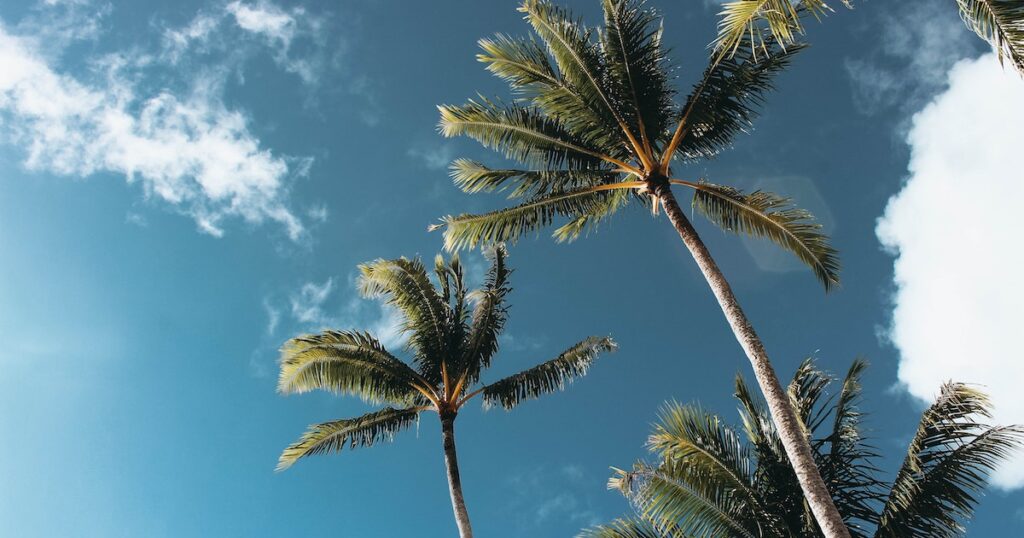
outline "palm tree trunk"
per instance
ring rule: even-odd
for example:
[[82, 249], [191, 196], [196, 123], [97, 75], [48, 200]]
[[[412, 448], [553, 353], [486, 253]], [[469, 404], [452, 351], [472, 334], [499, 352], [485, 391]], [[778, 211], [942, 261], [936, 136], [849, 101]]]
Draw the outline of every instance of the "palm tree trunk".
[[809, 442], [792, 406], [786, 391], [782, 387], [772, 367], [763, 345], [740, 306], [727, 281], [701, 239], [679, 206], [667, 183], [656, 194], [669, 219], [694, 258], [712, 290], [736, 337], [751, 363], [757, 380], [780, 436], [782, 443], [795, 471], [805, 497], [824, 535], [829, 538], [850, 538], [849, 532], [832, 500], [815, 464]]
[[463, 495], [455, 445], [454, 432], [454, 414], [441, 416], [443, 445], [451, 500], [454, 514], [461, 538], [473, 538], [473, 533]]

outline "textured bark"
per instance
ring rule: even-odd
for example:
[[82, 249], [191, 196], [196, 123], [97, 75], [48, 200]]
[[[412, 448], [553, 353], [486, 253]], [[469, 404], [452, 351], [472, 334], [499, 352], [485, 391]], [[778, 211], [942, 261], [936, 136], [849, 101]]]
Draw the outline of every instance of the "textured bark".
[[656, 195], [670, 220], [697, 263], [712, 290], [736, 337], [751, 363], [759, 386], [763, 394], [787, 454], [809, 505], [824, 535], [829, 538], [850, 538], [850, 534], [827, 489], [814, 461], [809, 441], [790, 402], [788, 395], [781, 385], [772, 367], [763, 345], [741, 308], [729, 284], [694, 228], [680, 208], [667, 183], [658, 186]]
[[472, 538], [473, 534], [463, 495], [455, 445], [454, 432], [454, 414], [441, 416], [443, 447], [451, 499], [454, 514], [461, 538]]

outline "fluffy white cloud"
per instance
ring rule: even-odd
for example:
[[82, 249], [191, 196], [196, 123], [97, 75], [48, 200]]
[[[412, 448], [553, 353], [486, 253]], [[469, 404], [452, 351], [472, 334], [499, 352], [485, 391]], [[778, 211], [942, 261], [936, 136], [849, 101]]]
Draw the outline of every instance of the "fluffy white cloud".
[[[256, 4], [249, 4], [238, 1], [234, 1], [227, 5], [226, 9], [234, 18], [238, 26], [247, 31], [264, 35], [271, 39], [279, 41], [289, 45], [295, 34], [297, 23], [293, 16], [272, 3], [263, 1]], [[298, 14], [303, 13], [300, 8]]]
[[[1024, 260], [1020, 239], [1020, 201], [1024, 199], [1024, 184], [1020, 164], [1021, 143], [1024, 139], [1024, 82], [1011, 70], [1003, 71], [992, 53], [978, 59], [961, 61], [949, 73], [949, 87], [913, 117], [907, 141], [911, 149], [909, 176], [903, 189], [891, 199], [877, 227], [878, 238], [897, 255], [894, 268], [896, 289], [890, 337], [900, 353], [898, 378], [910, 393], [921, 399], [932, 400], [942, 382], [950, 380], [982, 384], [993, 399], [996, 423], [1024, 423], [1024, 393], [1019, 389], [1024, 367], [1018, 342], [1024, 293], [1020, 275]], [[995, 484], [1005, 488], [1024, 487], [1024, 458], [1017, 458], [995, 475]]]
[[191, 89], [179, 94], [164, 90], [148, 93], [138, 85], [143, 71], [155, 60], [143, 54], [110, 54], [93, 63], [100, 76], [88, 80], [60, 72], [57, 59], [40, 51], [38, 36], [17, 34], [0, 25], [0, 123], [4, 126], [0, 141], [25, 148], [27, 169], [80, 177], [102, 172], [124, 175], [128, 182], [140, 184], [148, 197], [161, 199], [194, 218], [201, 229], [217, 237], [223, 234], [222, 221], [231, 217], [255, 224], [270, 220], [281, 224], [290, 238], [297, 239], [304, 233], [304, 226], [286, 205], [289, 178], [307, 173], [310, 161], [273, 155], [249, 129], [247, 115], [227, 107], [222, 100], [223, 73], [213, 70], [192, 75]]

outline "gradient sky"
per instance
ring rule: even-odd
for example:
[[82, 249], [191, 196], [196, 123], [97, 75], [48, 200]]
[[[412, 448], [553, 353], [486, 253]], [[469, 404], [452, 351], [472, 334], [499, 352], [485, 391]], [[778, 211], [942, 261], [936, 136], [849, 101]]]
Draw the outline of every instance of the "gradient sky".
[[[394, 315], [356, 296], [353, 285], [356, 264], [379, 257], [435, 255], [441, 239], [425, 227], [442, 214], [484, 210], [499, 200], [462, 195], [451, 185], [444, 168], [457, 155], [499, 162], [471, 141], [439, 138], [435, 105], [506, 92], [474, 59], [478, 37], [527, 31], [514, 1], [360, 2], [14, 0], [0, 3], [0, 465], [0, 536], [453, 536], [454, 530], [435, 415], [389, 445], [302, 461], [285, 473], [273, 473], [278, 453], [310, 423], [360, 414], [369, 408], [356, 399], [319, 394], [284, 397], [275, 394], [276, 350], [287, 337], [324, 327], [373, 329], [394, 343]], [[940, 224], [959, 214], [957, 245], [999, 245], [1002, 220], [973, 219], [972, 204], [956, 205], [935, 174], [935, 160], [954, 152], [958, 177], [1019, 202], [1013, 142], [988, 152], [962, 150], [988, 140], [1020, 140], [1022, 82], [1000, 68], [958, 20], [953, 0], [917, 0], [861, 3], [809, 28], [810, 47], [780, 79], [751, 135], [738, 138], [734, 150], [684, 173], [714, 181], [786, 193], [820, 216], [843, 256], [843, 288], [826, 296], [810, 273], [774, 247], [724, 234], [698, 219], [698, 225], [761, 334], [783, 379], [807, 355], [837, 374], [859, 355], [873, 364], [865, 378], [867, 423], [889, 473], [898, 465], [927, 397], [947, 378], [990, 384], [1005, 421], [1024, 421], [1024, 403], [1012, 386], [1022, 373], [980, 312], [1007, 312], [992, 323], [1014, 326], [1021, 286], [967, 288]], [[563, 537], [629, 510], [621, 496], [604, 488], [610, 466], [625, 467], [638, 458], [659, 405], [668, 400], [695, 401], [736, 420], [731, 380], [749, 367], [693, 262], [668, 224], [632, 209], [585, 240], [564, 247], [543, 236], [512, 248], [514, 309], [492, 379], [547, 359], [583, 336], [611, 334], [622, 346], [569, 390], [523, 405], [513, 413], [466, 408], [457, 431], [467, 504], [479, 536]], [[684, 90], [702, 70], [715, 29], [715, 1], [653, 1], [665, 13], [665, 33]], [[981, 505], [969, 536], [1024, 534], [1023, 471], [1008, 467]], [[990, 258], [981, 271], [983, 283], [1013, 276], [1009, 258]], [[594, 24], [599, 20], [596, 0], [567, 2]], [[1020, 257], [1017, 238], [1007, 255]]]

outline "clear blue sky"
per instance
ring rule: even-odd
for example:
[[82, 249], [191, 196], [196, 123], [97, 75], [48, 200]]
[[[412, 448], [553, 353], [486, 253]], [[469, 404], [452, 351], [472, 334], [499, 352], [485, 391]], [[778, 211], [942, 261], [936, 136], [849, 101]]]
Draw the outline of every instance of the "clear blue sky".
[[[435, 105], [505, 91], [474, 59], [476, 39], [498, 32], [525, 33], [515, 2], [410, 2], [30, 1], [0, 3], [0, 99], [0, 536], [451, 536], [455, 533], [444, 475], [438, 425], [433, 414], [389, 445], [302, 461], [286, 473], [273, 473], [278, 453], [310, 423], [360, 414], [368, 408], [356, 399], [317, 394], [283, 397], [275, 393], [276, 348], [288, 337], [323, 326], [387, 329], [387, 313], [357, 299], [352, 284], [356, 264], [379, 257], [434, 256], [441, 244], [425, 227], [442, 214], [485, 209], [497, 200], [461, 195], [444, 170], [451, 157], [495, 158], [469, 141], [439, 138]], [[876, 238], [876, 221], [907, 178], [910, 149], [904, 138], [913, 115], [944, 89], [945, 72], [958, 57], [977, 58], [985, 49], [960, 27], [953, 0], [864, 3], [810, 28], [811, 46], [781, 78], [752, 134], [738, 138], [734, 151], [686, 173], [749, 188], [766, 187], [791, 195], [822, 217], [843, 257], [843, 288], [826, 296], [810, 273], [775, 250], [698, 224], [761, 334], [783, 378], [808, 354], [836, 373], [860, 355], [873, 363], [865, 380], [871, 436], [894, 469], [923, 406], [896, 383], [900, 351], [884, 338], [893, 313], [893, 259]], [[619, 495], [604, 489], [610, 466], [624, 467], [645, 454], [643, 444], [658, 407], [667, 400], [697, 401], [733, 420], [732, 378], [749, 367], [693, 263], [668, 224], [634, 209], [582, 242], [560, 247], [543, 236], [515, 246], [511, 321], [494, 376], [543, 361], [584, 336], [612, 334], [622, 346], [568, 391], [523, 405], [513, 413], [469, 409], [460, 416], [458, 438], [466, 499], [479, 536], [561, 537], [629, 510]], [[714, 2], [651, 0], [665, 13], [665, 32], [684, 91], [704, 67], [715, 24]], [[1024, 492], [992, 490], [983, 501], [970, 536], [1007, 536], [1024, 532]], [[895, 32], [918, 9], [943, 33], [940, 44], [927, 29]], [[583, 0], [568, 3], [596, 24], [599, 3]]]

